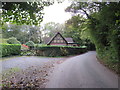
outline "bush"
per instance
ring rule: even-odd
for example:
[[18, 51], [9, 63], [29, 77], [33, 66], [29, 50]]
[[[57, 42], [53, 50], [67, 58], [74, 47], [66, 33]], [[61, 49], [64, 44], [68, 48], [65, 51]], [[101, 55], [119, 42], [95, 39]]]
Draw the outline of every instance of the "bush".
[[22, 44], [14, 37], [12, 37], [8, 39], [7, 42], [9, 44]]
[[2, 43], [7, 44], [7, 40], [9, 39], [0, 38], [0, 43]]
[[33, 41], [29, 41], [25, 43], [25, 45], [30, 46], [34, 46], [34, 42]]
[[19, 44], [0, 44], [0, 50], [1, 48], [0, 52], [1, 50], [0, 54], [1, 52], [0, 57], [3, 57], [13, 55], [19, 55], [21, 52], [21, 45]]
[[24, 44], [30, 47], [30, 49], [34, 47], [34, 42], [33, 41], [29, 41]]
[[48, 56], [52, 57], [61, 56], [76, 55], [83, 53], [87, 51], [86, 48], [87, 47], [81, 47], [67, 46], [59, 46], [45, 45], [41, 46], [43, 45], [36, 45], [37, 52], [35, 53], [39, 56]]

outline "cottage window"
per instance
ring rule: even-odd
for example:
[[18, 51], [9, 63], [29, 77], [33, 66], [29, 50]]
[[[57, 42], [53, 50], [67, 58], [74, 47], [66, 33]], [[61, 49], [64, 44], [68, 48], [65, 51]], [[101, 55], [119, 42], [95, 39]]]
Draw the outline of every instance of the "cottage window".
[[60, 41], [61, 40], [57, 40], [58, 44]]
[[63, 43], [63, 40], [61, 40], [61, 43]]
[[56, 40], [53, 41], [56, 43]]

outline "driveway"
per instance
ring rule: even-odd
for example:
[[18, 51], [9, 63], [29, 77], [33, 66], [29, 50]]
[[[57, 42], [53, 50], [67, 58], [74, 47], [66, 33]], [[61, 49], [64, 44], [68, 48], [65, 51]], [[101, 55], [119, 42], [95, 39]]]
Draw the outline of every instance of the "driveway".
[[31, 66], [41, 66], [46, 63], [48, 62], [52, 62], [51, 63], [55, 61], [58, 61], [66, 59], [67, 58], [58, 58], [46, 57], [32, 56], [23, 56], [19, 57], [7, 58], [7, 60], [0, 61], [2, 62], [2, 71], [12, 68], [16, 68], [16, 67], [21, 69], [25, 69]]
[[[3, 88], [9, 87], [10, 88], [45, 88], [46, 84], [49, 80], [48, 79], [50, 72], [51, 74], [54, 69], [54, 66], [60, 63], [61, 62], [63, 62], [67, 58], [69, 57], [61, 58], [53, 58], [32, 56], [21, 56], [21, 57], [5, 58], [4, 58], [5, 60], [0, 61], [2, 65], [2, 71], [1, 69], [2, 75], [2, 80], [1, 79], [1, 74], [0, 76], [0, 89], [2, 84], [3, 85]], [[1, 80], [2, 82], [1, 84]]]
[[78, 56], [73, 57], [67, 60], [55, 68], [55, 69], [49, 80], [51, 80], [47, 83], [46, 88], [118, 88], [118, 76], [112, 72], [107, 68], [105, 67], [101, 64], [100, 64], [96, 58], [96, 52], [92, 51]]

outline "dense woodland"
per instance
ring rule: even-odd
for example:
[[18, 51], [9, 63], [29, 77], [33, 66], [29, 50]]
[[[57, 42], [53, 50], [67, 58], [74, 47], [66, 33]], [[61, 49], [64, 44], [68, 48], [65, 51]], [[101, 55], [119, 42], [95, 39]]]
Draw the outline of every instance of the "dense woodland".
[[[114, 69], [117, 70], [117, 66], [119, 62], [120, 58], [120, 8], [120, 2], [75, 2], [75, 1], [68, 7], [67, 7], [65, 11], [73, 13], [74, 15], [71, 19], [67, 20], [64, 25], [53, 23], [55, 22], [48, 23], [43, 27], [40, 26], [41, 21], [42, 22], [44, 15], [42, 11], [46, 5], [47, 6], [54, 4], [53, 3], [47, 2], [33, 2], [13, 3], [11, 2], [3, 3], [2, 8], [2, 38], [7, 39], [13, 37], [15, 37], [19, 42], [23, 44], [27, 42], [28, 41], [32, 41], [37, 44], [38, 43], [42, 43], [42, 38], [45, 37], [49, 37], [53, 36], [53, 32], [60, 32], [66, 37], [72, 37], [74, 41], [80, 43], [80, 45], [85, 45], [89, 46], [91, 45], [95, 45], [95, 46], [98, 56], [102, 61], [104, 63]], [[6, 22], [10, 22], [10, 25], [6, 24]]]

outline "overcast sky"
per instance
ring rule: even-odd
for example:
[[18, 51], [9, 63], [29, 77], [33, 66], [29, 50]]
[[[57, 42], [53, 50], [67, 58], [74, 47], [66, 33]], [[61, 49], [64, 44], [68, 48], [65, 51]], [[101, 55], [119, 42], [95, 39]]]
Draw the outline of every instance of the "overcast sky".
[[71, 4], [67, 1], [63, 1], [65, 2], [58, 4], [56, 1], [54, 4], [47, 7], [45, 7], [44, 12], [45, 13], [42, 24], [48, 23], [49, 22], [62, 23], [63, 23], [67, 20], [71, 18], [71, 14], [66, 12], [65, 13], [65, 9]]

